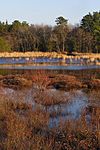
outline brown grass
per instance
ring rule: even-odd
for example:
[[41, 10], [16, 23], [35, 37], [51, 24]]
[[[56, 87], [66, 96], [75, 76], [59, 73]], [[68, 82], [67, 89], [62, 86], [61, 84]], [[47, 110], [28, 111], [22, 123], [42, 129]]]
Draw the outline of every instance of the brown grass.
[[[46, 149], [51, 150], [55, 150], [60, 149], [58, 150], [66, 149], [70, 150], [69, 149], [73, 150], [80, 149], [78, 150], [85, 149], [89, 150], [92, 149], [96, 150], [99, 148], [100, 134], [100, 111], [99, 107], [91, 108], [91, 110], [89, 106], [86, 110], [84, 110], [79, 120], [74, 121], [72, 120], [66, 121], [64, 124], [62, 119], [60, 123], [59, 122], [59, 126], [53, 129], [54, 128], [51, 129], [48, 127], [50, 114], [49, 114], [41, 109], [41, 107], [38, 107], [34, 110], [32, 110], [32, 107], [26, 106], [28, 104], [23, 103], [21, 104], [5, 100], [2, 102], [0, 102], [0, 149], [17, 150], [38, 149], [36, 150]], [[88, 125], [86, 118], [87, 112], [89, 114], [90, 112], [91, 120]], [[16, 111], [19, 109], [21, 111]], [[22, 113], [19, 112], [24, 112]]]
[[[49, 85], [55, 81], [63, 81], [69, 84], [74, 85], [72, 84], [77, 85], [76, 82], [83, 82], [76, 77], [65, 75], [58, 76], [54, 75], [51, 79], [51, 75], [46, 74], [42, 72], [40, 73], [41, 72], [38, 73], [33, 75], [32, 79], [33, 81], [33, 91], [36, 95], [35, 99], [37, 103], [35, 109], [32, 108], [34, 107], [30, 104], [25, 103], [24, 101], [20, 101], [20, 102], [16, 100], [14, 101], [11, 100], [7, 97], [3, 96], [2, 91], [0, 93], [0, 150], [55, 150], [99, 150], [100, 148], [100, 108], [98, 104], [99, 104], [100, 98], [100, 93], [99, 89], [98, 92], [93, 91], [89, 91], [89, 100], [91, 103], [91, 105], [88, 105], [83, 111], [79, 119], [75, 120], [70, 119], [65, 121], [61, 119], [57, 126], [53, 127], [55, 128], [50, 128], [49, 125], [51, 114], [46, 111], [46, 110], [42, 108], [46, 106], [48, 107], [52, 105], [59, 104], [59, 105], [64, 102], [70, 100], [70, 97], [64, 100], [65, 97], [63, 97], [62, 90], [59, 96], [56, 92], [56, 95], [48, 96]], [[90, 116], [90, 120], [88, 122], [87, 119], [88, 114]], [[93, 103], [97, 101], [98, 101], [97, 105], [93, 105], [95, 104]], [[43, 105], [45, 106], [40, 106]]]

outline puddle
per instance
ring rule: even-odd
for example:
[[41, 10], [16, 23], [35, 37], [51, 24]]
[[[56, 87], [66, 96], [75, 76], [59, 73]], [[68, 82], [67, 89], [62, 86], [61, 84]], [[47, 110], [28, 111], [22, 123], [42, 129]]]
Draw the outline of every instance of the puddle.
[[51, 111], [56, 111], [56, 114], [59, 110], [60, 112], [60, 114], [58, 116], [52, 117], [51, 116], [49, 126], [51, 127], [58, 126], [60, 122], [60, 121], [64, 121], [63, 122], [67, 120], [72, 119], [74, 120], [75, 118], [75, 120], [80, 118], [81, 114], [84, 109], [88, 104], [88, 99], [86, 94], [81, 91], [74, 91], [75, 93], [76, 94], [72, 96], [70, 101], [68, 102], [70, 103], [64, 104], [59, 105], [61, 106], [57, 105], [59, 106], [55, 106], [56, 108], [53, 107], [53, 108], [50, 109], [49, 107], [50, 111], [53, 112]]
[[51, 128], [58, 125], [59, 124], [61, 120], [65, 121], [69, 119], [75, 119], [75, 120], [80, 118], [82, 111], [88, 104], [88, 95], [82, 91], [80, 90], [68, 92], [56, 91], [58, 90], [51, 89], [46, 91], [46, 94], [49, 94], [47, 95], [58, 99], [62, 98], [66, 100], [66, 99], [70, 99], [69, 100], [62, 104], [57, 104], [49, 106], [44, 106], [41, 104], [37, 104], [33, 99], [33, 92], [36, 92], [32, 90], [34, 89], [12, 90], [14, 89], [4, 88], [2, 91], [3, 94], [7, 97], [13, 101], [17, 100], [18, 101], [26, 102], [27, 103], [31, 103], [33, 105], [33, 109], [36, 109], [38, 107], [47, 113], [51, 114], [50, 115], [49, 126]]
[[[67, 92], [57, 90], [53, 89], [50, 89], [46, 90], [46, 95], [47, 93], [49, 97], [57, 99], [64, 99], [65, 102], [63, 103], [52, 105], [44, 106], [46, 105], [36, 103], [34, 100], [34, 96], [35, 90], [32, 89], [34, 88], [19, 90], [15, 90], [7, 88], [1, 88], [0, 90], [0, 94], [4, 95], [7, 98], [13, 101], [16, 101], [14, 100], [25, 102], [29, 104], [32, 104], [34, 110], [38, 108], [42, 110], [43, 112], [48, 113], [49, 113], [50, 117], [49, 122], [49, 126], [50, 128], [57, 127], [60, 123], [61, 122], [65, 123], [64, 122], [71, 119], [72, 120], [76, 120], [80, 118], [83, 112], [89, 105], [92, 106], [97, 105], [97, 107], [100, 103], [100, 93], [99, 91], [85, 92], [81, 90], [75, 90]], [[89, 124], [91, 117], [89, 113], [86, 116], [87, 124]], [[67, 102], [66, 100], [67, 98]]]

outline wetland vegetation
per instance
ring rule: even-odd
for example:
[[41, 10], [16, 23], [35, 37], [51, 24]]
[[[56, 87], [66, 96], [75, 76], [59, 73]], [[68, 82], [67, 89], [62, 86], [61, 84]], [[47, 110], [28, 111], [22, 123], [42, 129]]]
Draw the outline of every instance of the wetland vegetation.
[[72, 26], [68, 22], [68, 20], [61, 16], [55, 19], [56, 26], [28, 24], [26, 21], [21, 22], [16, 20], [10, 24], [7, 22], [0, 22], [0, 150], [100, 150], [100, 11], [87, 14], [82, 19], [79, 25]]
[[27, 150], [31, 149], [40, 150], [74, 150], [99, 150], [100, 146], [100, 69], [91, 70], [66, 70], [62, 71], [58, 70], [53, 71], [43, 70], [24, 70], [24, 72], [20, 70], [19, 72], [15, 71], [9, 72], [0, 76], [0, 149], [3, 150]]

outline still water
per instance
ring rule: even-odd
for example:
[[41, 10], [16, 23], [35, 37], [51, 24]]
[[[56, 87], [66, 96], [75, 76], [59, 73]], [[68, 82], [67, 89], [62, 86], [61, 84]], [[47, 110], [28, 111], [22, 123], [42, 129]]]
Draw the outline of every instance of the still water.
[[[100, 106], [100, 92], [94, 91], [96, 92], [86, 92], [82, 90], [77, 90], [66, 92], [53, 89], [49, 89], [46, 91], [50, 98], [52, 94], [54, 99], [65, 99], [65, 103], [62, 103], [49, 106], [45, 106], [41, 104], [37, 104], [34, 99], [34, 95], [35, 91], [34, 92], [32, 87], [28, 89], [15, 90], [10, 88], [1, 88], [0, 91], [0, 95], [2, 95], [2, 98], [6, 98], [13, 101], [18, 100], [16, 101], [21, 101], [23, 102], [32, 104], [34, 111], [37, 107], [41, 109], [43, 110], [41, 111], [45, 111], [50, 114], [49, 125], [50, 129], [51, 128], [55, 126], [58, 126], [61, 120], [63, 120], [63, 122], [70, 119], [75, 120], [79, 119], [80, 118], [83, 111], [90, 105], [95, 105]], [[11, 74], [13, 70], [17, 71], [17, 73], [22, 70], [34, 70], [38, 69], [51, 70], [60, 70], [58, 71], [67, 70], [77, 70], [100, 69], [100, 66], [98, 66], [94, 64], [87, 64], [85, 59], [83, 64], [83, 60], [74, 60], [74, 59], [70, 61], [71, 60], [67, 60], [64, 62], [60, 57], [59, 59], [39, 58], [32, 59], [26, 58], [0, 58], [0, 70], [3, 75], [3, 71], [4, 69], [4, 74], [6, 74], [5, 71], [9, 71]], [[89, 115], [87, 115], [87, 118], [89, 118]]]
[[38, 69], [55, 70], [73, 70], [90, 69], [100, 69], [100, 65], [96, 65], [96, 63], [90, 63], [92, 62], [87, 63], [88, 61], [89, 60], [85, 58], [83, 59], [78, 59], [72, 58], [74, 59], [67, 58], [69, 59], [64, 60], [61, 58], [49, 58], [43, 57], [45, 58], [38, 57], [40, 58], [0, 58], [0, 69], [21, 69], [25, 70], [28, 69], [26, 70], [30, 69], [28, 70], [35, 69], [33, 70]]
[[[66, 100], [65, 103], [63, 103], [52, 105], [47, 106], [40, 104], [36, 103], [34, 100], [34, 95], [35, 91], [32, 88], [28, 89], [16, 90], [8, 88], [4, 88], [0, 89], [0, 94], [2, 94], [2, 96], [13, 101], [17, 100], [18, 101], [20, 102], [21, 101], [32, 105], [33, 109], [34, 110], [38, 108], [45, 112], [50, 114], [49, 125], [50, 128], [60, 125], [59, 124], [62, 119], [63, 121], [64, 122], [71, 119], [72, 120], [76, 120], [80, 118], [83, 111], [90, 105], [94, 105], [94, 104], [98, 106], [100, 105], [100, 93], [96, 92], [98, 91], [89, 92], [85, 92], [82, 90], [75, 90], [66, 92], [53, 89], [49, 89], [45, 92], [49, 95], [50, 98], [53, 94], [53, 98], [60, 99], [62, 98]], [[89, 116], [87, 113], [87, 117], [89, 120]], [[97, 97], [95, 96], [98, 95]]]

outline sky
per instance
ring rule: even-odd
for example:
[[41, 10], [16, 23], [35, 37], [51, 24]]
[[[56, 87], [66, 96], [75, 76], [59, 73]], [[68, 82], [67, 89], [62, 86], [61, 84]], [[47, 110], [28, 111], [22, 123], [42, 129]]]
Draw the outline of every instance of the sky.
[[13, 22], [15, 20], [26, 21], [30, 24], [42, 24], [55, 25], [55, 19], [60, 16], [62, 16], [67, 19], [68, 19], [68, 22], [74, 25], [80, 22], [83, 16], [84, 16], [90, 12], [100, 11], [100, 0], [0, 0], [0, 21], [3, 21], [8, 20], [9, 23]]

